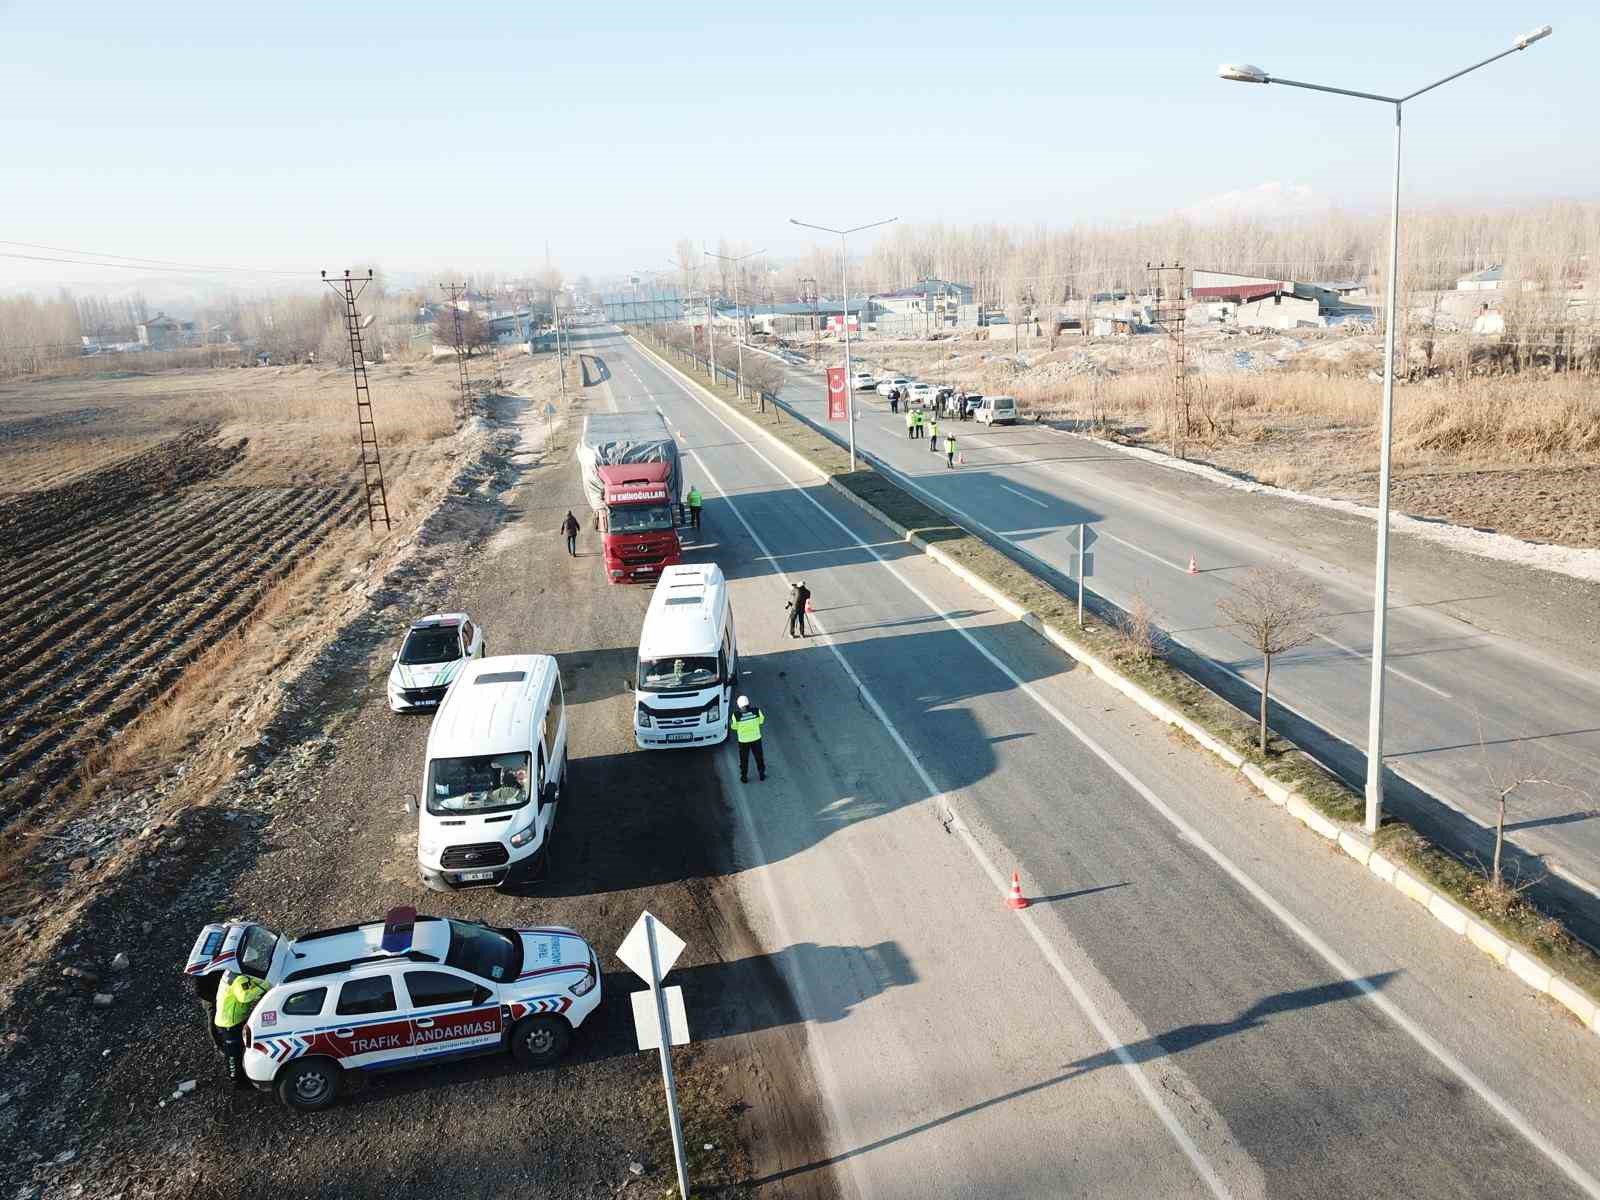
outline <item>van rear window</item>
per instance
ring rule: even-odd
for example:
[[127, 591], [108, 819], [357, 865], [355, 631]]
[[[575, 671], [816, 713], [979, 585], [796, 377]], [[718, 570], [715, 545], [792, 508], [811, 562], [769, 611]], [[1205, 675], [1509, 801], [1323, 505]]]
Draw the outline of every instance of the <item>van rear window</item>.
[[518, 671], [509, 671], [505, 672], [493, 672], [480, 675], [474, 679], [474, 684], [487, 684], [520, 683], [526, 679], [526, 673]]

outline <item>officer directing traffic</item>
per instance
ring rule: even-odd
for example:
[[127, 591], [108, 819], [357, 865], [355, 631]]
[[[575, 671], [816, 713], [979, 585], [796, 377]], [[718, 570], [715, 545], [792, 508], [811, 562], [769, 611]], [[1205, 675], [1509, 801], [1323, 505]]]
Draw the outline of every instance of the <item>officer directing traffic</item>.
[[764, 715], [760, 709], [751, 705], [747, 697], [742, 695], [737, 698], [735, 710], [730, 719], [730, 725], [737, 737], [740, 775], [740, 782], [748, 782], [748, 764], [750, 756], [753, 751], [758, 773], [758, 781], [765, 781], [766, 773], [762, 743], [762, 728], [764, 724]]
[[263, 980], [244, 974], [233, 975], [227, 986], [218, 990], [214, 1018], [215, 1036], [227, 1059], [229, 1075], [236, 1088], [248, 1088], [250, 1082], [244, 1071], [243, 1062], [246, 1047], [243, 1038], [243, 1027], [255, 1005], [269, 989]]
[[789, 611], [788, 630], [791, 637], [806, 637], [806, 618], [811, 598], [811, 593], [802, 579], [792, 585], [789, 599], [786, 606]]
[[698, 530], [701, 526], [701, 510], [703, 502], [703, 497], [696, 484], [691, 486], [687, 499], [691, 520], [691, 527]]

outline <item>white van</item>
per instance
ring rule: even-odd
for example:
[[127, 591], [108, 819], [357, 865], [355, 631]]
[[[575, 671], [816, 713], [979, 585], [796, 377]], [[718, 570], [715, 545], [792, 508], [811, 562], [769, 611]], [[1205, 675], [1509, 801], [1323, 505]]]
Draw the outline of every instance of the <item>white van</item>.
[[685, 564], [665, 567], [653, 595], [642, 627], [634, 688], [636, 744], [641, 748], [682, 748], [718, 744], [727, 736], [729, 712], [737, 680], [738, 646], [725, 578], [716, 564]]
[[1015, 422], [1018, 418], [1016, 401], [1013, 397], [1002, 395], [985, 395], [973, 412], [978, 422], [992, 425], [996, 423]]
[[558, 803], [566, 780], [568, 732], [562, 683], [555, 659], [547, 655], [506, 655], [469, 661], [448, 691], [433, 720], [428, 740], [419, 816], [418, 867], [423, 883], [437, 891], [525, 882], [546, 873]]

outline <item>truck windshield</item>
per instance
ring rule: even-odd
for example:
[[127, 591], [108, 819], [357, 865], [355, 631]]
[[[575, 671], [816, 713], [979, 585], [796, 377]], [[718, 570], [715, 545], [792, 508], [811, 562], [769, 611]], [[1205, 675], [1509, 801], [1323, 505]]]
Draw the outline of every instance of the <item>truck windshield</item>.
[[434, 759], [428, 764], [427, 805], [429, 813], [434, 815], [481, 814], [513, 810], [527, 803], [529, 796], [529, 753], [524, 752], [503, 754]]
[[609, 530], [614, 533], [632, 533], [669, 530], [675, 527], [670, 508], [665, 505], [616, 506], [609, 509], [608, 519]]
[[638, 688], [644, 691], [662, 691], [709, 687], [716, 683], [719, 677], [718, 662], [715, 656], [701, 657], [679, 657], [655, 659], [640, 659], [638, 669]]

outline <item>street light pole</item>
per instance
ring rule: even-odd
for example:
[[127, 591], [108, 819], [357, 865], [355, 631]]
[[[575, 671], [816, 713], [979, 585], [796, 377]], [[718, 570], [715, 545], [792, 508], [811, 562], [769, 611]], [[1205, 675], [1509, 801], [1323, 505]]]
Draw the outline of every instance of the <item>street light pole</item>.
[[1386, 667], [1392, 425], [1397, 311], [1402, 113], [1404, 103], [1462, 76], [1524, 49], [1551, 34], [1552, 26], [1544, 25], [1516, 38], [1511, 47], [1403, 96], [1395, 97], [1273, 77], [1263, 69], [1247, 64], [1220, 66], [1219, 77], [1236, 82], [1284, 85], [1392, 104], [1395, 120], [1390, 240], [1386, 304], [1385, 357], [1380, 432], [1380, 468], [1374, 596], [1373, 643], [1369, 692], [1369, 724], [1365, 794], [1366, 804], [1364, 828], [1369, 835], [1377, 833], [1383, 815], [1383, 714]]
[[855, 430], [855, 410], [849, 332], [848, 309], [847, 235], [898, 221], [896, 217], [841, 230], [808, 223], [791, 218], [790, 224], [838, 235], [841, 239], [841, 310], [844, 347], [849, 437], [850, 471], [856, 470], [857, 464]]
[[736, 318], [737, 357], [736, 390], [737, 398], [744, 399], [744, 391], [742, 361], [743, 342], [742, 311], [740, 297], [740, 271], [738, 264], [747, 259], [759, 254], [764, 254], [765, 250], [752, 251], [740, 256], [727, 256], [704, 249], [704, 253], [709, 256], [735, 264], [734, 279]]

